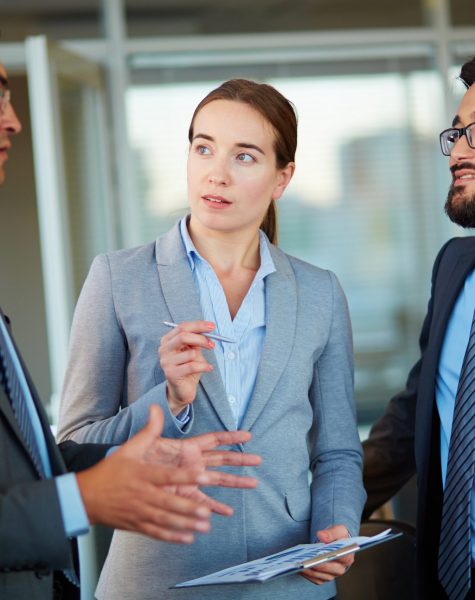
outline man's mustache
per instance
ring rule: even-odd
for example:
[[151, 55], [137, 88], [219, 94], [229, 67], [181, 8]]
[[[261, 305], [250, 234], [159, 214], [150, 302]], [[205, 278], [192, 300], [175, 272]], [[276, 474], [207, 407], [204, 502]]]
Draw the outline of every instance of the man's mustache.
[[449, 168], [453, 176], [455, 176], [457, 172], [464, 169], [468, 169], [475, 170], [475, 163], [468, 162], [464, 162], [462, 163], [458, 163]]

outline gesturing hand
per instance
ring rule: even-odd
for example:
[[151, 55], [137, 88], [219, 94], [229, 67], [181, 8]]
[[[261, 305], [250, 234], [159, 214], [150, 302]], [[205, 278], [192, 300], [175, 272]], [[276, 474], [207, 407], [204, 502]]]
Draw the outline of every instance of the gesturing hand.
[[150, 413], [149, 422], [145, 428], [111, 455], [94, 466], [77, 474], [77, 481], [90, 524], [101, 523], [115, 528], [139, 532], [169, 542], [190, 543], [194, 540], [193, 532], [205, 532], [209, 530], [210, 508], [189, 498], [179, 497], [168, 492], [166, 486], [189, 485], [207, 485], [212, 483], [212, 474], [208, 474], [200, 465], [195, 468], [173, 468], [151, 464], [146, 457], [161, 435], [163, 420], [160, 409], [156, 407]]
[[196, 390], [202, 373], [211, 371], [213, 367], [207, 362], [202, 353], [203, 349], [211, 350], [215, 345], [213, 341], [200, 334], [208, 333], [214, 329], [214, 324], [206, 321], [191, 321], [182, 323], [161, 338], [159, 349], [160, 364], [164, 372], [167, 382], [167, 399], [172, 412], [175, 416], [195, 400]]
[[[185, 467], [199, 469], [204, 471], [210, 467], [231, 466], [257, 466], [261, 461], [259, 456], [236, 451], [222, 450], [216, 450], [218, 446], [246, 443], [251, 437], [251, 433], [243, 431], [232, 432], [213, 432], [193, 437], [186, 440], [179, 440], [159, 437], [150, 446], [145, 454], [145, 461], [151, 464], [177, 468]], [[167, 491], [193, 500], [206, 506], [214, 512], [223, 515], [232, 515], [232, 508], [213, 499], [200, 490], [197, 485], [180, 484], [175, 486], [166, 486]], [[254, 488], [257, 484], [256, 478], [242, 476], [216, 471], [206, 471], [210, 479], [208, 485], [238, 488]], [[163, 414], [160, 410], [159, 418], [163, 421]], [[156, 411], [159, 407], [152, 407], [151, 410]]]

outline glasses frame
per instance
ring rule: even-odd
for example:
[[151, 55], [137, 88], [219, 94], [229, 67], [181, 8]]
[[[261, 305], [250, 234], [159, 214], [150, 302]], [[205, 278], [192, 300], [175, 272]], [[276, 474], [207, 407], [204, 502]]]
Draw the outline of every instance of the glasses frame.
[[[475, 150], [475, 145], [473, 145], [475, 141], [472, 136], [471, 128], [475, 126], [475, 121], [464, 127], [459, 128], [453, 127], [446, 129], [440, 133], [439, 139], [442, 153], [446, 156], [450, 156], [454, 146], [465, 134], [465, 136], [469, 147]], [[450, 132], [456, 132], [458, 136], [457, 141], [453, 145], [449, 150], [447, 139], [447, 134]]]
[[10, 89], [8, 89], [2, 88], [4, 89], [0, 89], [0, 115], [6, 114], [5, 113], [11, 100], [11, 93]]

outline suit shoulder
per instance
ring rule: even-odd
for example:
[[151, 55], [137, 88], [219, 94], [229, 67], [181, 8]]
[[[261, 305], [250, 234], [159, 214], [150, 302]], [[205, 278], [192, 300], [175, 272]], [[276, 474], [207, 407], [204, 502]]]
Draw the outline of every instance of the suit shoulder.
[[439, 251], [434, 262], [433, 271], [433, 277], [439, 271], [439, 267], [449, 265], [458, 260], [461, 255], [471, 253], [475, 253], [475, 236], [467, 236], [465, 237], [455, 237], [448, 240]]
[[334, 283], [338, 282], [336, 275], [331, 271], [315, 265], [291, 255], [286, 254], [286, 256], [298, 282], [303, 282], [308, 281], [314, 283], [312, 284], [318, 283], [322, 285], [333, 287]]
[[130, 248], [116, 250], [101, 254], [95, 257], [93, 264], [98, 264], [107, 265], [113, 274], [130, 271], [135, 272], [155, 263], [155, 242], [151, 242], [146, 244]]
[[289, 276], [294, 279], [298, 294], [304, 303], [311, 305], [315, 303], [332, 307], [335, 302], [339, 304], [346, 304], [346, 298], [343, 290], [336, 276], [332, 271], [322, 268], [303, 260], [283, 252], [279, 250], [278, 268], [284, 265], [284, 273], [287, 268]]
[[463, 237], [455, 237], [450, 239], [445, 243], [440, 252], [458, 253], [473, 250], [475, 250], [475, 236], [465, 236]]

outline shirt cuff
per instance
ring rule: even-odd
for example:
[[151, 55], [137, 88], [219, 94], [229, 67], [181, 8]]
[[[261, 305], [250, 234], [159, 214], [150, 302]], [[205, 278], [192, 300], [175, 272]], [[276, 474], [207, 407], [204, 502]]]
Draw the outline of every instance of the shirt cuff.
[[86, 512], [77, 483], [76, 476], [72, 472], [55, 478], [55, 482], [58, 494], [64, 528], [68, 537], [76, 537], [88, 533], [89, 529], [89, 523]]
[[187, 405], [183, 410], [174, 417], [177, 422], [178, 426], [181, 427], [185, 426], [189, 421], [190, 419], [190, 405]]

